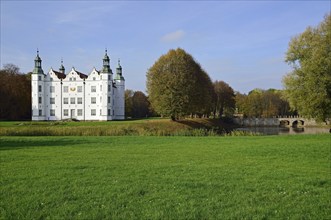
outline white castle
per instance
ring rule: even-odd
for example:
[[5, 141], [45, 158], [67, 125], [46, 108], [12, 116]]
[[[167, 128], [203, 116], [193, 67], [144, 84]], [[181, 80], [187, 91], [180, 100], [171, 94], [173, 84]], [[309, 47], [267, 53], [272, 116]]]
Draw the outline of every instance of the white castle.
[[66, 119], [89, 120], [100, 120], [104, 121], [111, 120], [123, 120], [125, 116], [124, 96], [125, 92], [125, 80], [122, 74], [122, 68], [119, 61], [115, 77], [110, 67], [110, 60], [106, 49], [103, 61], [103, 68], [99, 71], [94, 68], [89, 75], [84, 74], [72, 68], [68, 74], [65, 74], [65, 69], [62, 60], [60, 70], [56, 71], [51, 68], [48, 74], [44, 74], [41, 64], [42, 60], [39, 56], [39, 51], [37, 51], [37, 55], [35, 59], [35, 66], [31, 76], [32, 96], [32, 120], [40, 121], [41, 120], [62, 120]]

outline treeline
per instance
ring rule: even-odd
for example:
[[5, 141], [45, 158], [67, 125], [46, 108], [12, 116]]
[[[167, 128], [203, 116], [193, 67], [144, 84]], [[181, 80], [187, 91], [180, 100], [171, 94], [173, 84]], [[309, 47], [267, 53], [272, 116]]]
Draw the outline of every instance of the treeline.
[[181, 117], [218, 117], [238, 115], [246, 117], [271, 117], [279, 115], [283, 115], [296, 114], [290, 108], [289, 104], [283, 97], [283, 91], [271, 89], [267, 90], [256, 89], [250, 92], [248, 95], [237, 92], [235, 93], [232, 87], [224, 81], [218, 81], [212, 82], [208, 75], [194, 59], [191, 55], [187, 53], [182, 49], [179, 48], [175, 50], [171, 50], [166, 54], [161, 56], [147, 72], [147, 88], [149, 96], [148, 99], [153, 109], [162, 116], [168, 116], [175, 120]]
[[248, 93], [248, 95], [237, 92], [236, 95], [236, 114], [245, 117], [268, 117], [292, 115], [296, 115], [298, 112], [291, 110], [289, 103], [284, 97], [284, 91], [280, 90], [271, 89], [267, 90], [258, 89], [254, 89]]
[[0, 71], [0, 120], [31, 120], [31, 75], [21, 73], [18, 67], [12, 64], [6, 64]]

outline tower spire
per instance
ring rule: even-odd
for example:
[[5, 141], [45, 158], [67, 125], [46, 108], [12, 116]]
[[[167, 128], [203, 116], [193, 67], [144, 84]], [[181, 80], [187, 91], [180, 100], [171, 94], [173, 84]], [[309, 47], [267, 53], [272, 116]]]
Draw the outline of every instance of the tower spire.
[[103, 60], [103, 67], [102, 72], [107, 73], [111, 73], [110, 64], [110, 59], [107, 53], [107, 47], [105, 50], [105, 54]]
[[61, 65], [59, 69], [60, 72], [64, 74], [65, 74], [65, 69], [63, 65], [63, 57], [61, 57]]
[[39, 50], [37, 47], [37, 55], [34, 61], [35, 61], [35, 65], [34, 68], [33, 73], [38, 74], [44, 74], [43, 69], [42, 71], [42, 67], [41, 65], [42, 61], [39, 55]]
[[118, 59], [118, 67], [116, 69], [116, 75], [115, 79], [118, 80], [124, 80], [124, 78], [122, 74], [122, 68], [120, 64], [120, 59]]

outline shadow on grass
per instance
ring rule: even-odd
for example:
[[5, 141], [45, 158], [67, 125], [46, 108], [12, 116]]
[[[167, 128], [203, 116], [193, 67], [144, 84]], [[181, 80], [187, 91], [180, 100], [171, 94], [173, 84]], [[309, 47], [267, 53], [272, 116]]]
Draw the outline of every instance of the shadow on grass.
[[70, 139], [63, 138], [63, 139], [56, 138], [58, 139], [48, 139], [44, 138], [40, 139], [36, 138], [0, 138], [0, 151], [7, 150], [14, 150], [33, 147], [59, 147], [72, 146], [86, 143], [86, 141], [84, 140]]
[[177, 120], [179, 121], [174, 121], [174, 122], [185, 125], [193, 129], [196, 128], [207, 128], [209, 127], [205, 124], [201, 122], [190, 120]]

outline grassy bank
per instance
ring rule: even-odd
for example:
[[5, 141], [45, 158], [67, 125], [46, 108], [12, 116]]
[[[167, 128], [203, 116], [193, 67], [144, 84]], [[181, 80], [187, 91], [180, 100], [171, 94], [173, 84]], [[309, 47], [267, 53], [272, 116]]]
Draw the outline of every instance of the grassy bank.
[[331, 215], [331, 166], [331, 140], [329, 134], [319, 135], [246, 137], [79, 137], [0, 137], [0, 219], [165, 219], [271, 219], [328, 219]]
[[221, 133], [225, 133], [229, 131], [232, 125], [224, 123], [217, 119], [187, 119], [174, 122], [169, 119], [143, 119], [141, 120], [117, 121], [95, 122], [60, 122], [62, 121], [50, 122], [0, 122], [0, 136], [125, 136], [133, 135], [138, 136], [214, 136]]

